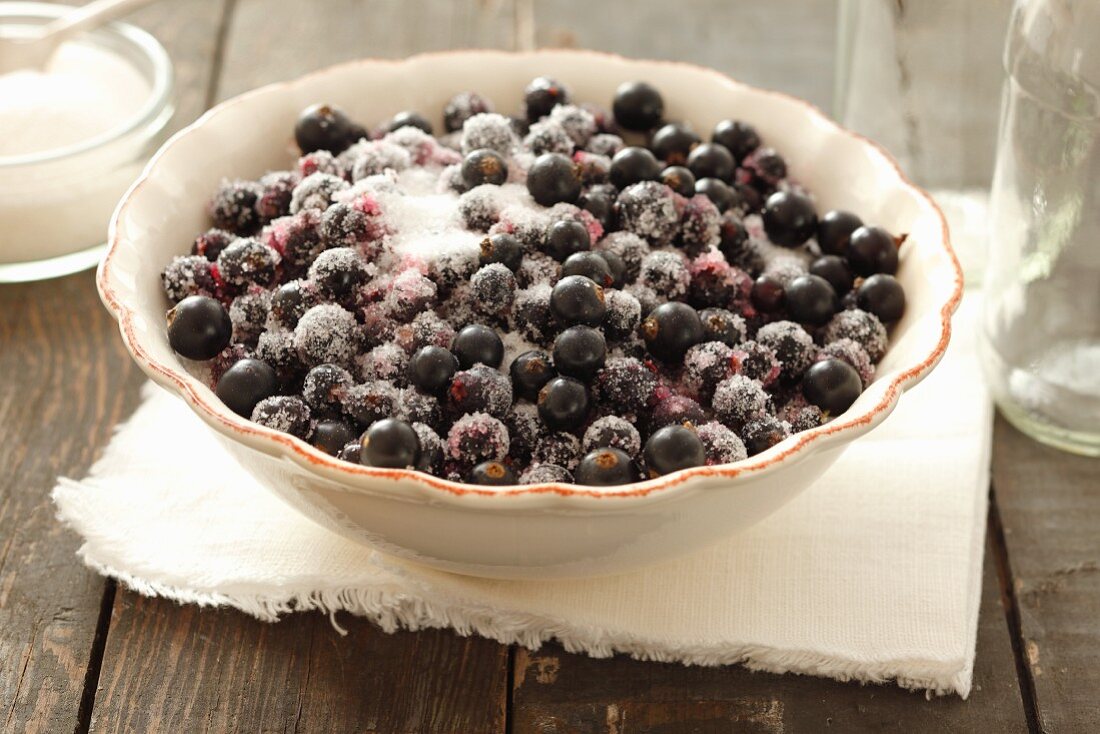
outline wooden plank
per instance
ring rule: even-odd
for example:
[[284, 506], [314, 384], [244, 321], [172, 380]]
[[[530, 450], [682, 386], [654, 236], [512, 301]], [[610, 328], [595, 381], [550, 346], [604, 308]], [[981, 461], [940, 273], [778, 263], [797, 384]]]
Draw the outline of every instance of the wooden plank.
[[518, 649], [514, 667], [512, 720], [515, 734], [565, 732], [575, 733], [612, 731], [633, 734], [674, 731], [709, 732], [743, 731], [764, 732], [876, 731], [881, 730], [957, 732], [989, 731], [1022, 732], [1027, 730], [994, 562], [986, 558], [973, 690], [967, 702], [951, 696], [926, 701], [924, 696], [889, 685], [845, 684], [811, 677], [754, 673], [738, 667], [707, 668], [639, 662], [620, 656], [602, 661], [565, 652], [553, 644], [536, 653]]
[[138, 379], [123, 352], [114, 323], [99, 304], [89, 273], [40, 284], [0, 287], [0, 420], [5, 438], [0, 445], [0, 573], [0, 725], [0, 731], [61, 731], [75, 728], [105, 586], [102, 579], [81, 566], [73, 554], [79, 541], [56, 521], [48, 493], [59, 474], [80, 474], [110, 436], [110, 428], [134, 406]]
[[287, 79], [346, 60], [364, 57], [401, 57], [421, 52], [457, 48], [511, 48], [514, 43], [514, 13], [511, 0], [462, 0], [458, 2], [369, 0], [329, 0], [322, 4], [298, 2], [273, 3], [266, 0], [239, 0], [230, 26], [218, 96], [221, 100], [262, 84]]
[[485, 639], [460, 637], [448, 631], [400, 632], [389, 636], [365, 620], [339, 617], [349, 634], [342, 638], [320, 613], [293, 614], [277, 624], [266, 624], [231, 610], [210, 610], [142, 597], [120, 590], [115, 604], [91, 732], [165, 731], [318, 732], [503, 732], [505, 716], [507, 648]]
[[[237, 730], [242, 731], [454, 731], [487, 732], [504, 730], [508, 677], [508, 648], [482, 639], [463, 639], [445, 630], [387, 635], [365, 621], [340, 618], [351, 634], [340, 638], [322, 614], [293, 615], [273, 626], [229, 610], [202, 610], [120, 591], [115, 600], [91, 725], [93, 731]], [[423, 50], [472, 45], [509, 45], [512, 17], [500, 3], [468, 2], [451, 4], [374, 2], [284, 3], [239, 0], [230, 19], [215, 97], [219, 99], [273, 80], [289, 78], [321, 66], [362, 55], [396, 56]]]
[[1034, 695], [1038, 723], [1043, 732], [1100, 731], [1100, 634], [1100, 548], [1097, 544], [1097, 530], [1100, 526], [1100, 461], [1068, 454], [1032, 441], [998, 416], [994, 432], [993, 477], [1012, 577], [1012, 589], [1021, 629], [1023, 654]]
[[[58, 475], [80, 476], [110, 436], [111, 428], [135, 406], [140, 375], [124, 352], [115, 325], [98, 301], [91, 272], [49, 282], [0, 286], [0, 422], [5, 438], [0, 448], [0, 582], [0, 729], [8, 732], [67, 731], [81, 727], [90, 701], [83, 698], [90, 663], [94, 669], [99, 649], [96, 637], [106, 586], [104, 580], [80, 566], [74, 555], [79, 540], [57, 523], [48, 493]], [[135, 20], [161, 38], [175, 61], [181, 88], [178, 119], [196, 114], [203, 106], [221, 0], [188, 0], [146, 8]]]
[[730, 2], [726, 0], [699, 0], [686, 5], [665, 0], [645, 0], [628, 4], [591, 2], [579, 3], [569, 0], [534, 0], [535, 44], [547, 47], [578, 47], [608, 51], [634, 57], [685, 61], [712, 67], [748, 83], [789, 92], [810, 101], [828, 111], [832, 101], [836, 36], [836, 3], [799, 0], [772, 0], [768, 2]]

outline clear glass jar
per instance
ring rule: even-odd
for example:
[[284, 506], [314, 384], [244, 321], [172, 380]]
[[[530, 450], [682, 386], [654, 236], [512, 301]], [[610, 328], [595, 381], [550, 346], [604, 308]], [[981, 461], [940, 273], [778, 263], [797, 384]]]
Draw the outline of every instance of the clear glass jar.
[[[153, 151], [159, 146], [174, 109], [172, 64], [165, 50], [151, 35], [131, 25], [112, 23], [88, 33], [81, 41], [111, 53], [128, 63], [148, 82], [150, 93], [138, 112], [106, 133], [69, 146], [25, 155], [0, 157], [0, 282], [16, 282], [54, 277], [95, 266], [103, 252], [109, 220], [114, 208]], [[66, 6], [38, 3], [0, 3], [0, 26], [10, 29], [43, 24], [71, 9]]]
[[1016, 426], [1041, 441], [1079, 453], [1100, 456], [1100, 48], [1094, 41], [1100, 29], [1100, 5], [1093, 0], [1018, 0], [1003, 54], [1007, 74], [991, 203], [992, 225], [980, 344], [983, 364], [994, 396], [1004, 415]]

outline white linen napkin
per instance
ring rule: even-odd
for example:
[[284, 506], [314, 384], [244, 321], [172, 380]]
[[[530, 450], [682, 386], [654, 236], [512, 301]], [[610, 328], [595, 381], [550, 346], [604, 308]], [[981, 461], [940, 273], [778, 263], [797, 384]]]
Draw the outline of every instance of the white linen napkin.
[[443, 627], [534, 647], [553, 637], [569, 649], [603, 657], [621, 651], [640, 658], [708, 665], [738, 663], [757, 669], [878, 682], [892, 680], [903, 687], [968, 696], [973, 670], [987, 499], [991, 413], [974, 354], [975, 302], [968, 298], [955, 321], [955, 334], [945, 359], [930, 377], [906, 396], [883, 425], [853, 445], [818, 482], [764, 522], [695, 555], [620, 576], [586, 580], [524, 582], [476, 579], [427, 569], [359, 546], [310, 522], [263, 489], [224, 452], [208, 429], [177, 399], [149, 385], [142, 405], [120, 429], [86, 480], [61, 480], [53, 494], [61, 518], [84, 538], [79, 555], [92, 568], [119, 579], [138, 592], [197, 604], [231, 606], [268, 621], [293, 610], [345, 611], [374, 618], [384, 629]]

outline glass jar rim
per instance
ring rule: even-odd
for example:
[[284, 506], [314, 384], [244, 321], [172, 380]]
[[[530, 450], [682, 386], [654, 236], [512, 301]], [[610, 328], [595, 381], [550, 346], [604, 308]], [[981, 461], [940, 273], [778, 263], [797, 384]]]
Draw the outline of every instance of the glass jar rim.
[[[151, 34], [131, 24], [115, 21], [87, 33], [92, 40], [101, 35], [123, 44], [137, 52], [147, 60], [152, 71], [151, 87], [148, 98], [141, 108], [125, 123], [77, 143], [33, 153], [0, 157], [0, 170], [53, 162], [75, 157], [125, 138], [155, 122], [171, 99], [173, 88], [173, 69], [171, 60], [166, 50]], [[15, 20], [26, 21], [54, 19], [72, 10], [70, 6], [31, 2], [0, 2], [0, 22]]]

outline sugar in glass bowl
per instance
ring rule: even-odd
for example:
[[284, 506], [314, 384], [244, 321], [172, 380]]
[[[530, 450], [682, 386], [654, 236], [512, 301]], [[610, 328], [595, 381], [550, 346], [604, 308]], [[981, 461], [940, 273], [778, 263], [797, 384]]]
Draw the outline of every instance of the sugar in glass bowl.
[[[111, 211], [157, 145], [174, 110], [172, 68], [167, 52], [152, 36], [135, 27], [114, 22], [62, 44], [43, 70], [22, 70], [0, 75], [0, 230], [0, 282], [38, 280], [92, 267], [101, 258]], [[18, 36], [71, 10], [65, 6], [36, 3], [0, 3], [0, 34]]]
[[[135, 360], [152, 379], [183, 399], [259, 482], [310, 519], [353, 540], [434, 567], [466, 574], [507, 578], [577, 577], [623, 571], [672, 558], [716, 541], [761, 520], [809, 486], [849, 444], [883, 421], [906, 390], [931, 372], [948, 345], [951, 316], [961, 297], [962, 277], [941, 213], [931, 199], [907, 180], [890, 157], [872, 143], [837, 126], [809, 104], [790, 97], [744, 85], [714, 71], [684, 64], [628, 60], [610, 55], [576, 51], [505, 52], [469, 51], [419, 56], [401, 61], [364, 60], [334, 67], [294, 81], [261, 88], [225, 102], [173, 137], [157, 154], [117, 209], [97, 283], [106, 306], [118, 318], [123, 339]], [[499, 110], [518, 109], [524, 84], [542, 74], [561, 80], [578, 100], [607, 101], [621, 81], [644, 80], [665, 91], [667, 118], [687, 120], [701, 131], [730, 116], [747, 121], [784, 154], [794, 175], [816, 194], [819, 210], [848, 209], [895, 232], [908, 233], [897, 275], [909, 300], [905, 314], [890, 332], [890, 347], [873, 381], [848, 410], [822, 426], [796, 434], [760, 454], [734, 464], [697, 467], [632, 484], [603, 488], [558, 484], [494, 487], [459, 484], [415, 471], [379, 469], [342, 462], [296, 438], [249, 421], [233, 413], [168, 345], [160, 272], [173, 256], [188, 252], [193, 234], [208, 227], [207, 200], [222, 178], [252, 178], [285, 165], [294, 145], [288, 133], [302, 108], [321, 100], [344, 108], [353, 119], [376, 122], [408, 108], [438, 118], [445, 102], [458, 91], [474, 90], [488, 97]]]

